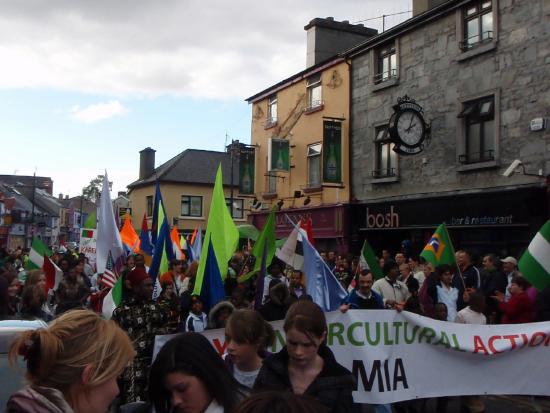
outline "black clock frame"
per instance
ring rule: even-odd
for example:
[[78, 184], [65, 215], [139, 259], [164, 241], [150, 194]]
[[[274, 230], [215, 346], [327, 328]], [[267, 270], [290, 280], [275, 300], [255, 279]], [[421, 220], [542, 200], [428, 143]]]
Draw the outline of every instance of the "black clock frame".
[[[398, 99], [398, 103], [393, 106], [394, 112], [389, 120], [388, 131], [390, 139], [394, 145], [394, 151], [404, 155], [413, 155], [421, 152], [424, 148], [423, 143], [428, 137], [430, 133], [430, 125], [424, 120], [423, 108], [406, 95], [403, 97]], [[397, 121], [405, 112], [415, 112], [422, 123], [422, 134], [418, 142], [412, 146], [401, 139], [397, 130]]]

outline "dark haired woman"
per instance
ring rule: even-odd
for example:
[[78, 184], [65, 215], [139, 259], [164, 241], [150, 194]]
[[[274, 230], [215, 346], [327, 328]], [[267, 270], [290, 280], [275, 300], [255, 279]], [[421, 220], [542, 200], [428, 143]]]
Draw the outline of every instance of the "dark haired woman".
[[532, 322], [534, 312], [532, 302], [525, 291], [530, 287], [530, 283], [523, 277], [518, 275], [512, 278], [510, 285], [508, 289], [511, 295], [509, 301], [506, 302], [504, 293], [495, 290], [495, 296], [492, 297], [499, 302], [499, 308], [503, 315], [502, 318], [502, 324], [512, 324]]
[[351, 373], [337, 362], [332, 352], [325, 344], [327, 329], [325, 314], [319, 306], [312, 302], [304, 300], [299, 300], [291, 306], [287, 313], [283, 327], [286, 334], [286, 345], [280, 352], [265, 359], [254, 386], [254, 390], [270, 390], [281, 391], [288, 390], [296, 394], [303, 394], [316, 398], [331, 412], [337, 412], [346, 413], [354, 410], [352, 392], [355, 386], [355, 379]]
[[206, 338], [202, 334], [188, 332], [181, 334], [167, 342], [158, 354], [151, 367], [149, 395], [157, 413], [181, 412], [190, 413], [231, 413], [244, 395], [243, 391], [238, 383], [229, 372], [223, 361]]
[[258, 312], [251, 310], [236, 310], [229, 318], [225, 328], [225, 334], [227, 349], [227, 354], [225, 357], [225, 362], [233, 376], [239, 383], [248, 388], [252, 388], [262, 365], [263, 360], [267, 355], [267, 347], [272, 345], [275, 339], [275, 334], [271, 325], [265, 321]]

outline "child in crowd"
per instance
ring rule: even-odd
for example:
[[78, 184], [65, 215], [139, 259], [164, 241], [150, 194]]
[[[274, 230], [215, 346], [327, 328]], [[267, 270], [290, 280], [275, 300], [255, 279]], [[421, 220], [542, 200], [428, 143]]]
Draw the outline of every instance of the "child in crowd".
[[251, 310], [242, 309], [244, 310], [236, 310], [229, 319], [226, 325], [225, 334], [227, 349], [227, 353], [224, 358], [226, 364], [236, 380], [245, 387], [252, 389], [257, 376], [262, 365], [263, 360], [268, 353], [267, 347], [272, 346], [275, 339], [275, 334], [273, 329], [270, 324], [265, 321], [258, 312]]
[[444, 303], [447, 308], [447, 321], [454, 322], [457, 314], [457, 304], [459, 293], [458, 289], [452, 286], [452, 280], [453, 276], [451, 268], [449, 265], [441, 265], [436, 268], [436, 272], [439, 277], [439, 283], [432, 288], [431, 295], [434, 303]]
[[191, 299], [191, 304], [189, 316], [187, 317], [184, 328], [185, 332], [201, 332], [205, 330], [207, 326], [207, 315], [203, 311], [203, 303], [199, 296], [194, 295]]

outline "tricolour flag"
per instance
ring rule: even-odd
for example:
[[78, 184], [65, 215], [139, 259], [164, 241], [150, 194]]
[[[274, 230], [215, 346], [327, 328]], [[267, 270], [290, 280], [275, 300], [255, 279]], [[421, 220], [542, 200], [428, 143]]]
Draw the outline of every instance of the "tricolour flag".
[[131, 219], [128, 217], [126, 217], [120, 232], [121, 239], [123, 243], [131, 252], [138, 251], [140, 246], [140, 239], [136, 232], [131, 223]]
[[379, 262], [367, 240], [365, 238], [360, 257], [360, 262], [362, 269], [367, 269], [372, 273], [375, 280], [379, 279], [383, 277], [383, 272], [380, 267]]
[[195, 261], [199, 261], [200, 259], [202, 248], [202, 229], [200, 225], [198, 227], [193, 234], [192, 238], [191, 236], [190, 247], [192, 248], [193, 260]]
[[527, 249], [521, 257], [518, 264], [520, 270], [523, 275], [536, 289], [540, 291], [550, 285], [550, 219], [541, 228], [530, 243]]
[[221, 166], [219, 165], [214, 186], [205, 236], [196, 277], [195, 287], [193, 293], [201, 296], [205, 304], [205, 313], [221, 299], [225, 297], [223, 290], [223, 280], [227, 276], [228, 263], [236, 249], [239, 238], [239, 233], [228, 210], [225, 199]]
[[46, 276], [46, 293], [50, 290], [56, 291], [59, 284], [63, 277], [63, 271], [48, 257], [44, 255], [44, 262], [42, 268]]
[[38, 238], [34, 237], [32, 241], [31, 248], [29, 254], [29, 259], [27, 262], [27, 270], [37, 269], [41, 269], [44, 264], [44, 256], [51, 257], [51, 252], [49, 248]]
[[177, 226], [175, 225], [174, 225], [170, 233], [170, 237], [172, 245], [172, 249], [174, 256], [177, 260], [181, 260], [185, 258], [182, 249], [180, 245], [180, 238]]
[[455, 252], [446, 227], [445, 224], [440, 224], [420, 254], [426, 261], [432, 264], [435, 269], [438, 265], [446, 264], [451, 265], [455, 264]]
[[150, 234], [148, 228], [146, 214], [144, 213], [142, 224], [140, 232], [140, 250], [143, 255], [147, 257], [152, 257], [153, 253], [153, 246], [151, 243], [151, 239]]
[[123, 277], [118, 277], [117, 281], [104, 298], [102, 306], [102, 313], [105, 318], [110, 319], [114, 310], [119, 306], [122, 301]]

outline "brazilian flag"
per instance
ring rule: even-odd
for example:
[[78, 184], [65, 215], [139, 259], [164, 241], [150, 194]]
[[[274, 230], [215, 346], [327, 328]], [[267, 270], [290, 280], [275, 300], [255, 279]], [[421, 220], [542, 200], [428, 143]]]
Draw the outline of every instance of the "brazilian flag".
[[426, 261], [431, 263], [434, 268], [443, 264], [454, 265], [456, 261], [455, 256], [455, 252], [446, 227], [444, 223], [438, 226], [438, 227], [423, 250], [420, 254]]

